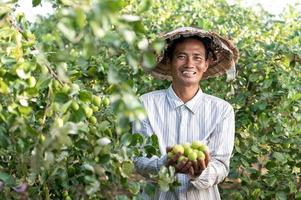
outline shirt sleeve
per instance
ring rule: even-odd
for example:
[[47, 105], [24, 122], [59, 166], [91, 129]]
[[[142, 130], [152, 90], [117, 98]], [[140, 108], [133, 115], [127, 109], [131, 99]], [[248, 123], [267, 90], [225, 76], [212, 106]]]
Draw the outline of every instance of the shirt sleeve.
[[203, 171], [201, 175], [191, 180], [191, 184], [195, 186], [198, 189], [206, 189], [223, 181], [226, 176], [228, 175], [229, 171], [230, 158], [231, 156], [234, 144], [235, 125], [235, 121], [234, 112], [232, 106], [229, 106], [227, 110], [225, 115], [217, 125], [213, 132], [208, 144], [211, 157], [211, 159], [208, 164], [207, 168]]
[[[136, 169], [138, 173], [148, 178], [149, 174], [157, 174], [162, 166], [166, 164], [167, 159], [167, 155], [161, 156], [163, 157], [154, 156], [150, 158], [144, 157], [135, 157], [134, 160], [134, 164]], [[132, 132], [133, 133], [138, 133], [142, 134], [146, 136], [150, 136], [153, 134], [153, 130], [150, 124], [148, 118], [144, 120], [140, 121], [140, 123], [133, 123]]]

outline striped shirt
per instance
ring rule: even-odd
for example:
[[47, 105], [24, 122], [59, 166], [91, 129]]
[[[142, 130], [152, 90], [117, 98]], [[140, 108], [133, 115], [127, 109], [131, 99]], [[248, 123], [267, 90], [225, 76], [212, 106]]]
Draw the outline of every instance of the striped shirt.
[[168, 89], [155, 91], [142, 95], [141, 100], [147, 113], [147, 118], [139, 122], [133, 124], [133, 133], [140, 133], [149, 136], [153, 133], [157, 135], [161, 154], [161, 158], [154, 156], [152, 158], [140, 157], [134, 158], [134, 163], [137, 170], [140, 174], [145, 175], [158, 172], [161, 166], [166, 164], [167, 157], [166, 152], [166, 147], [177, 144], [190, 143], [194, 140], [199, 140], [208, 145], [211, 158], [207, 167], [197, 178], [191, 178], [185, 174], [177, 174], [177, 178], [181, 184], [175, 191], [161, 192], [158, 188], [154, 199], [167, 200], [179, 199], [180, 200], [217, 200], [221, 198], [218, 189], [217, 184], [223, 181], [229, 171], [229, 164], [234, 142], [234, 112], [232, 107], [228, 102], [213, 96], [203, 93], [200, 89], [192, 99], [185, 103], [178, 97], [170, 86]]

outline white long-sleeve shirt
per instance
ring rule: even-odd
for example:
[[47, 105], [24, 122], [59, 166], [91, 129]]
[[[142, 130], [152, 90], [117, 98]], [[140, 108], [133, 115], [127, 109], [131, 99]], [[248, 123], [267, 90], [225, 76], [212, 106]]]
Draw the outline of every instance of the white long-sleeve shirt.
[[147, 118], [139, 123], [133, 124], [133, 133], [140, 133], [149, 136], [153, 134], [157, 135], [162, 156], [160, 158], [153, 156], [152, 158], [140, 157], [135, 158], [134, 162], [137, 170], [140, 174], [145, 175], [158, 172], [161, 166], [166, 164], [166, 147], [177, 144], [190, 143], [194, 140], [200, 140], [209, 147], [211, 159], [206, 169], [197, 178], [191, 179], [187, 174], [177, 174], [177, 177], [181, 184], [174, 192], [170, 191], [166, 192], [157, 191], [154, 199], [167, 200], [179, 199], [180, 200], [217, 200], [221, 198], [218, 189], [217, 184], [224, 180], [229, 171], [229, 167], [230, 157], [233, 149], [235, 128], [234, 121], [234, 112], [232, 107], [228, 102], [213, 96], [203, 93], [200, 88], [194, 97], [189, 101], [185, 103], [178, 97], [170, 86], [168, 89], [155, 91], [142, 95], [141, 99], [147, 114]]

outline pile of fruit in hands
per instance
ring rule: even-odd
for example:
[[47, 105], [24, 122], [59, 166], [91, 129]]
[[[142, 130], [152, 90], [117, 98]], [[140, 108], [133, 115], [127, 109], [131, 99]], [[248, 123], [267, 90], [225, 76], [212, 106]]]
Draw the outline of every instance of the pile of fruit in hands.
[[197, 176], [201, 174], [203, 170], [207, 167], [209, 160], [209, 151], [208, 146], [202, 144], [200, 140], [196, 140], [191, 143], [191, 144], [187, 143], [180, 145], [182, 144], [177, 144], [172, 147], [167, 148], [168, 161], [167, 164], [169, 166], [174, 166], [177, 173], [181, 173], [188, 174], [192, 176]]

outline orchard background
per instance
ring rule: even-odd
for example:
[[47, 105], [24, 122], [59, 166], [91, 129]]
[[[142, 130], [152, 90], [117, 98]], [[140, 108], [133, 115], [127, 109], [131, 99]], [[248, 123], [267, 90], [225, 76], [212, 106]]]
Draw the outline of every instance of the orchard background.
[[[236, 115], [236, 138], [229, 177], [220, 186], [222, 199], [301, 199], [301, 115], [300, 111], [301, 89], [301, 14], [289, 6], [278, 18], [262, 10], [256, 11], [237, 5], [228, 5], [225, 0], [183, 0], [179, 1], [173, 0], [162, 1], [158, 0], [57, 0], [52, 2], [56, 12], [48, 18], [41, 18], [34, 23], [28, 23], [22, 14], [13, 15], [16, 1], [0, 3], [0, 199], [142, 199], [138, 191], [144, 188], [150, 195], [154, 190], [154, 184], [148, 183], [135, 172], [132, 160], [137, 155], [159, 155], [157, 137], [145, 138], [138, 134], [131, 134], [131, 123], [144, 117], [145, 113], [139, 102], [137, 97], [145, 92], [168, 87], [171, 82], [156, 80], [142, 70], [141, 66], [151, 69], [155, 62], [154, 53], [160, 53], [164, 43], [158, 39], [158, 35], [181, 26], [194, 26], [213, 31], [231, 39], [237, 46], [240, 52], [236, 78], [227, 80], [226, 76], [202, 81], [201, 86], [205, 92], [225, 99], [233, 105]], [[172, 178], [162, 174], [160, 178], [162, 184], [169, 184]], [[32, 4], [37, 7], [42, 0], [33, 0]]]

